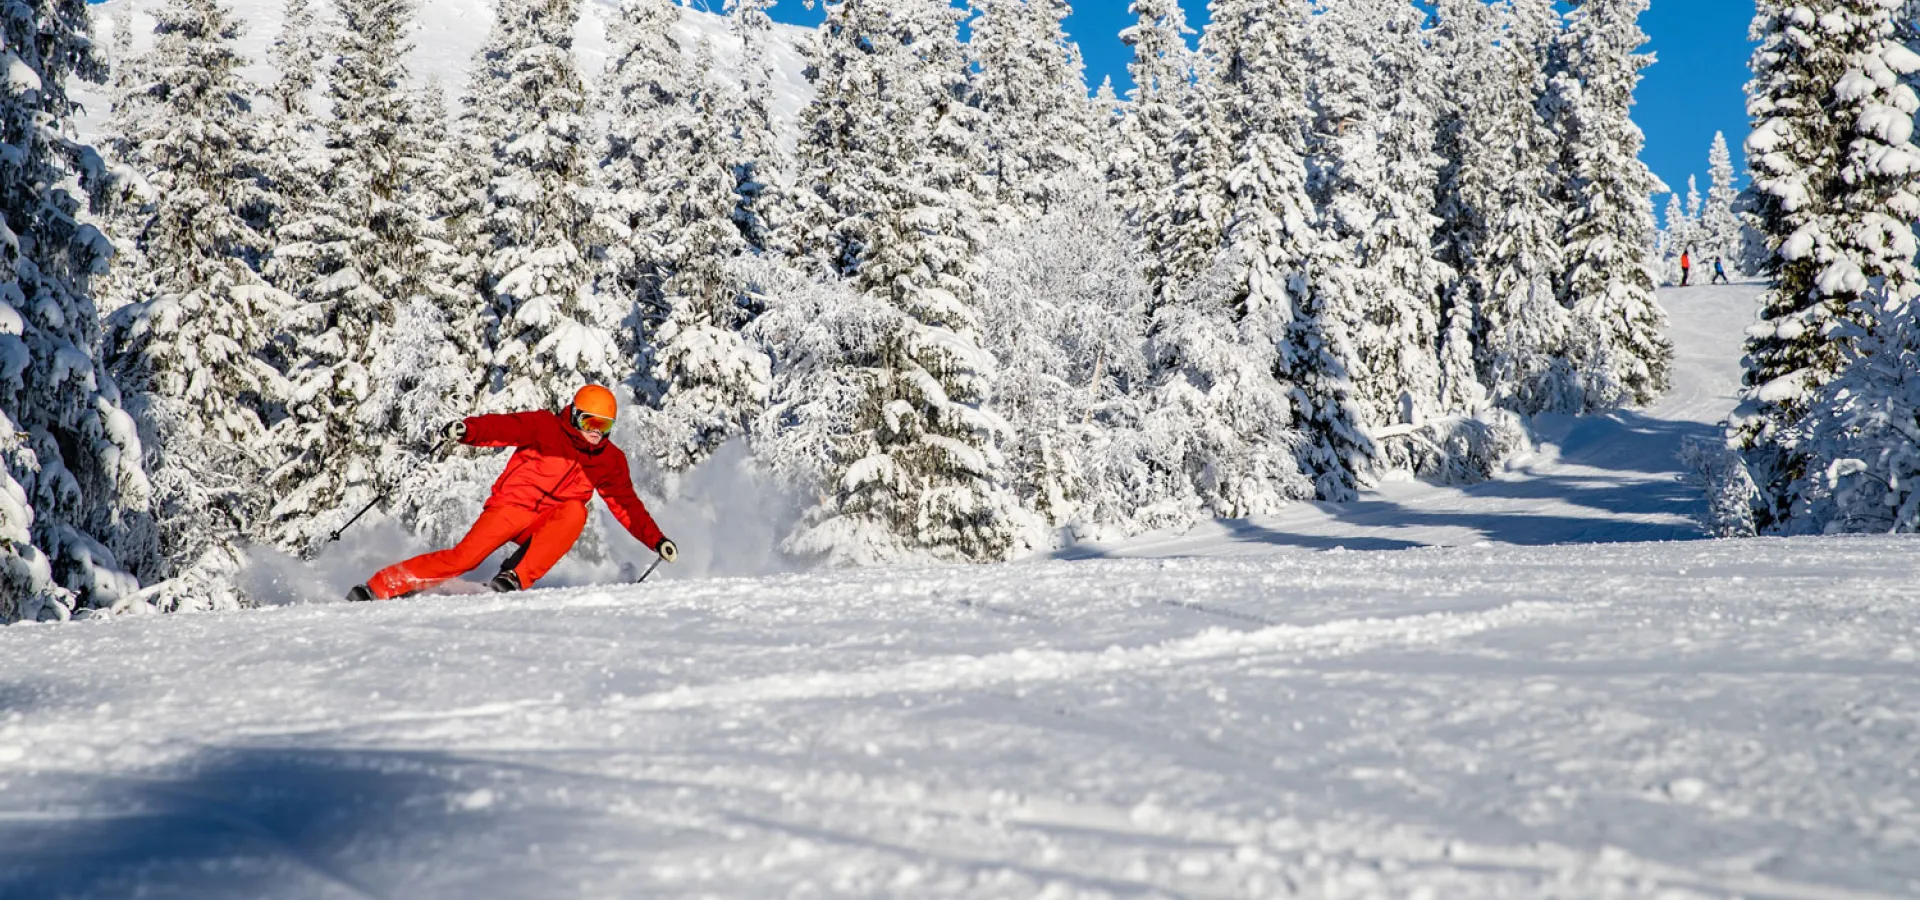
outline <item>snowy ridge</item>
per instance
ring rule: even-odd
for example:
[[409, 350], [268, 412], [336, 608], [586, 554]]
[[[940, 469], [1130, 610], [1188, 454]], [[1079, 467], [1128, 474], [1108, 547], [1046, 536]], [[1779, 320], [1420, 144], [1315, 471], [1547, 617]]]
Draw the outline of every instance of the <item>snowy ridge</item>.
[[[1541, 453], [1478, 489], [1391, 485], [1403, 521], [1367, 521], [1336, 509], [1107, 548], [1123, 558], [685, 580], [450, 597], [362, 605], [304, 604], [225, 614], [128, 617], [0, 629], [0, 654], [11, 661], [0, 721], [0, 896], [205, 898], [774, 896], [1029, 897], [1676, 897], [1883, 898], [1920, 894], [1920, 563], [1899, 536], [1531, 546], [1503, 517], [1581, 518], [1595, 540], [1684, 532], [1685, 494], [1660, 491], [1677, 473], [1675, 431], [1725, 415], [1751, 286], [1672, 292], [1677, 391], [1647, 412], [1569, 421]], [[1443, 539], [1453, 527], [1475, 546], [1316, 553], [1298, 546]]]

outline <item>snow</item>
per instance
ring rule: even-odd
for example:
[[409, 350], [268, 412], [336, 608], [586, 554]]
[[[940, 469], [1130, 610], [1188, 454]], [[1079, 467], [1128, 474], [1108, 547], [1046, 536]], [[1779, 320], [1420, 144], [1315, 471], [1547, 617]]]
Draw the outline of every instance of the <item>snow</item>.
[[[419, 0], [406, 66], [418, 88], [435, 82], [451, 96], [464, 87], [472, 57], [484, 41], [493, 19], [494, 4], [488, 0]], [[257, 85], [267, 85], [277, 77], [268, 60], [269, 49], [282, 28], [284, 0], [232, 0], [226, 5], [245, 28], [237, 43], [238, 51], [253, 64], [242, 68], [240, 74]], [[798, 37], [805, 29], [775, 24], [783, 39], [771, 42], [775, 100], [770, 113], [786, 136], [813, 91], [803, 76]], [[583, 75], [591, 82], [604, 70], [610, 50], [609, 23], [615, 18], [616, 0], [589, 0], [583, 3], [574, 42]], [[704, 40], [712, 44], [720, 70], [734, 72], [740, 43], [716, 12], [683, 6], [679, 36], [690, 49]], [[112, 20], [132, 10], [136, 51], [145, 49], [151, 41], [153, 23], [150, 12], [158, 0], [107, 0], [90, 6], [98, 36], [112, 34]], [[69, 86], [70, 94], [85, 107], [74, 119], [81, 139], [90, 141], [99, 133], [110, 107], [103, 87], [75, 80]], [[322, 0], [315, 4], [329, 22], [334, 18], [332, 3]]]
[[[1733, 406], [1741, 325], [1754, 317], [1756, 287], [1671, 290], [1676, 391], [1653, 409], [1560, 423], [1551, 442], [1491, 483], [1461, 490], [1407, 482], [1334, 505], [1027, 563], [699, 579], [668, 565], [647, 583], [412, 599], [378, 604], [301, 603], [237, 613], [111, 618], [0, 629], [0, 897], [1263, 896], [1893, 897], [1920, 893], [1920, 563], [1903, 537], [1699, 541], [1692, 492], [1676, 484], [1679, 437], [1707, 430]], [[358, 549], [374, 565], [393, 545], [373, 540]]]
[[0, 55], [0, 63], [5, 66], [8, 91], [17, 95], [39, 90], [41, 86], [39, 75], [14, 52], [7, 51]]

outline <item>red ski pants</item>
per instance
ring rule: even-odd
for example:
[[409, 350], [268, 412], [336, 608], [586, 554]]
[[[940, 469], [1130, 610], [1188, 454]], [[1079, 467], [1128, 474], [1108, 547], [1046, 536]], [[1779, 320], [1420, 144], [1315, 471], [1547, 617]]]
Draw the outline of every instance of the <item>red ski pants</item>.
[[585, 502], [574, 501], [541, 513], [512, 505], [487, 508], [455, 547], [414, 557], [379, 571], [367, 584], [376, 598], [387, 599], [430, 588], [477, 568], [491, 553], [510, 542], [525, 548], [514, 568], [523, 588], [530, 588], [572, 548], [583, 529], [587, 514]]

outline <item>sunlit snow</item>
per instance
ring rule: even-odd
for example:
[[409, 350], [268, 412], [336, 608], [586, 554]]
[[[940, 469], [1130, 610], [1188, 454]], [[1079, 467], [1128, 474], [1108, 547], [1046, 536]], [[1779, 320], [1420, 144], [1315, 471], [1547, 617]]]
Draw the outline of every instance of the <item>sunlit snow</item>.
[[1549, 425], [1557, 439], [1490, 484], [1462, 489], [1400, 483], [1346, 505], [1326, 505], [1012, 565], [712, 578], [700, 574], [764, 565], [772, 534], [750, 502], [732, 503], [704, 525], [671, 508], [661, 518], [703, 562], [665, 567], [644, 586], [578, 586], [510, 596], [458, 593], [371, 605], [321, 603], [400, 548], [370, 539], [316, 573], [286, 560], [275, 573], [291, 605], [238, 613], [107, 619], [0, 629], [0, 897], [569, 897], [1644, 896], [1889, 897], [1920, 894], [1920, 565], [1904, 537], [1703, 541], [1674, 451], [1732, 408], [1741, 328], [1754, 317], [1756, 287], [1667, 291], [1678, 352], [1675, 393], [1651, 410]]

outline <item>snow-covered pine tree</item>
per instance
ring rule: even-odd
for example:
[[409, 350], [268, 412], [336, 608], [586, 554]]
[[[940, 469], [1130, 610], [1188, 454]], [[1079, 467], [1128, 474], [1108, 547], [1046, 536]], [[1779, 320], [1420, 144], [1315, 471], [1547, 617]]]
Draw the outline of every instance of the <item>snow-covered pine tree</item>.
[[1499, 23], [1492, 7], [1480, 0], [1436, 0], [1427, 37], [1436, 61], [1440, 103], [1435, 113], [1436, 152], [1441, 159], [1435, 190], [1435, 259], [1451, 273], [1440, 297], [1440, 327], [1437, 349], [1442, 407], [1456, 413], [1474, 413], [1486, 406], [1487, 396], [1475, 367], [1479, 309], [1486, 295], [1479, 279], [1480, 259], [1489, 241], [1487, 218], [1491, 211], [1479, 205], [1492, 193], [1488, 181], [1493, 172], [1477, 155], [1476, 136], [1485, 112], [1478, 92], [1492, 79], [1498, 64], [1496, 37]]
[[1110, 165], [1110, 180], [1130, 222], [1141, 235], [1140, 259], [1157, 305], [1174, 284], [1167, 267], [1179, 169], [1174, 159], [1193, 134], [1188, 118], [1192, 104], [1195, 58], [1185, 39], [1192, 33], [1178, 0], [1133, 0], [1129, 10], [1138, 17], [1136, 24], [1122, 31], [1120, 37], [1134, 52], [1128, 67], [1134, 86], [1119, 126], [1119, 136]]
[[[451, 250], [411, 189], [429, 169], [415, 109], [406, 87], [404, 32], [414, 17], [410, 0], [344, 0], [336, 5], [343, 25], [327, 88], [334, 114], [324, 140], [325, 174], [307, 217], [286, 227], [279, 255], [301, 279], [298, 294], [310, 312], [294, 331], [291, 401], [269, 439], [280, 460], [272, 479], [278, 499], [272, 511], [274, 537], [283, 545], [307, 552], [376, 495], [392, 498], [388, 509], [412, 518], [414, 498], [402, 488], [424, 463], [434, 426], [469, 410], [478, 366], [415, 348], [448, 345], [445, 323], [471, 302], [453, 285]], [[417, 303], [439, 312], [406, 312]]]
[[1920, 380], [1920, 304], [1900, 301], [1879, 309], [1874, 331], [1860, 336], [1857, 352], [1848, 366], [1822, 390], [1807, 412], [1807, 473], [1797, 488], [1804, 504], [1791, 526], [1797, 531], [1900, 533], [1920, 532]]
[[[488, 250], [490, 238], [482, 231], [481, 212], [486, 202], [494, 168], [493, 150], [496, 137], [508, 131], [510, 114], [507, 102], [513, 71], [509, 63], [537, 37], [527, 23], [529, 0], [495, 0], [493, 18], [486, 37], [472, 57], [467, 70], [469, 76], [458, 97], [451, 124], [450, 157], [447, 162], [446, 185], [440, 190], [448, 200], [441, 210], [441, 220], [460, 255], [462, 288], [480, 297], [486, 292], [482, 261]], [[484, 331], [484, 324], [475, 323], [475, 327]]]
[[1505, 19], [1486, 83], [1463, 101], [1467, 122], [1463, 142], [1472, 174], [1461, 178], [1463, 199], [1486, 220], [1486, 243], [1480, 247], [1468, 276], [1476, 280], [1480, 299], [1476, 362], [1492, 402], [1523, 415], [1552, 411], [1574, 412], [1584, 407], [1580, 382], [1568, 355], [1570, 322], [1554, 288], [1554, 276], [1562, 270], [1562, 246], [1566, 214], [1555, 193], [1554, 174], [1560, 144], [1541, 108], [1547, 85], [1549, 52], [1561, 27], [1552, 0], [1508, 0], [1501, 10]]
[[1855, 338], [1871, 325], [1875, 310], [1911, 303], [1917, 292], [1912, 224], [1920, 216], [1913, 183], [1920, 161], [1913, 142], [1913, 118], [1920, 104], [1906, 78], [1920, 68], [1920, 59], [1897, 39], [1897, 0], [1763, 1], [1754, 20], [1753, 35], [1759, 42], [1747, 95], [1754, 128], [1747, 144], [1759, 227], [1773, 253], [1762, 270], [1771, 283], [1763, 298], [1763, 323], [1748, 332], [1744, 401], [1731, 421], [1761, 498], [1755, 522], [1763, 531], [1807, 528], [1805, 494], [1824, 474], [1823, 449], [1809, 446], [1807, 411], [1856, 352]]
[[595, 219], [587, 96], [574, 62], [573, 34], [579, 0], [510, 0], [502, 4], [502, 32], [525, 29], [525, 37], [504, 42], [513, 49], [502, 64], [507, 77], [496, 101], [504, 114], [490, 136], [491, 177], [478, 217], [484, 295], [489, 305], [487, 340], [492, 352], [485, 406], [489, 409], [561, 409], [583, 382], [625, 383], [634, 370], [631, 330], [624, 328], [631, 305], [616, 292], [595, 293], [589, 254], [608, 243]]
[[1654, 268], [1655, 226], [1650, 198], [1658, 182], [1639, 157], [1645, 137], [1631, 118], [1633, 93], [1650, 58], [1637, 52], [1647, 39], [1637, 24], [1648, 0], [1582, 0], [1573, 8], [1560, 41], [1564, 68], [1553, 77], [1561, 151], [1561, 189], [1569, 201], [1561, 267], [1562, 303], [1572, 313], [1571, 350], [1586, 410], [1650, 403], [1668, 389], [1673, 350], [1666, 333], [1668, 316], [1657, 301]]
[[429, 76], [411, 96], [411, 119], [405, 123], [401, 144], [417, 152], [417, 170], [404, 195], [414, 214], [437, 225], [438, 238], [428, 243], [431, 259], [427, 270], [460, 295], [451, 306], [441, 311], [454, 349], [470, 369], [469, 386], [461, 395], [473, 397], [484, 379], [477, 366], [489, 355], [484, 337], [486, 308], [478, 297], [478, 262], [468, 226], [472, 224], [472, 199], [463, 194], [463, 172], [472, 167], [472, 161], [459, 158], [472, 141], [469, 136], [454, 133], [447, 92], [438, 78]]
[[[1434, 257], [1436, 218], [1432, 211], [1441, 160], [1435, 153], [1440, 81], [1424, 40], [1421, 11], [1405, 0], [1322, 0], [1311, 30], [1314, 121], [1309, 169], [1314, 175], [1310, 186], [1322, 216], [1324, 233], [1338, 248], [1319, 285], [1326, 314], [1342, 316], [1353, 358], [1341, 361], [1350, 373], [1358, 424], [1379, 442], [1384, 464], [1407, 470], [1426, 456], [1418, 429], [1443, 411], [1439, 348], [1441, 295], [1452, 273]], [[1383, 93], [1379, 85], [1399, 86]]]
[[778, 250], [774, 241], [781, 219], [788, 215], [792, 190], [788, 177], [789, 162], [782, 151], [773, 119], [773, 24], [768, 12], [776, 0], [726, 0], [729, 25], [742, 47], [738, 69], [739, 91], [730, 118], [736, 138], [733, 162], [737, 200], [733, 219], [754, 254]]
[[1662, 272], [1668, 283], [1678, 285], [1681, 279], [1680, 262], [1683, 251], [1694, 242], [1694, 224], [1687, 219], [1681, 195], [1677, 192], [1670, 192], [1664, 215], [1664, 225], [1660, 233]]
[[[826, 5], [827, 20], [808, 49], [816, 94], [803, 116], [798, 183], [810, 186], [794, 244], [819, 272], [847, 278], [862, 297], [859, 335], [834, 340], [828, 357], [785, 368], [831, 381], [819, 406], [835, 416], [823, 501], [809, 512], [789, 547], [836, 561], [864, 562], [912, 556], [982, 560], [1003, 558], [1017, 545], [1016, 503], [1007, 490], [997, 443], [1006, 425], [978, 408], [988, 392], [994, 361], [977, 346], [973, 272], [979, 199], [971, 194], [982, 157], [971, 145], [972, 124], [962, 93], [968, 68], [957, 38], [957, 13], [937, 0], [844, 0]], [[784, 416], [807, 420], [808, 409], [787, 408]]]
[[0, 303], [0, 621], [67, 617], [82, 607], [110, 607], [138, 591], [135, 573], [151, 573], [159, 558], [149, 516], [150, 488], [141, 466], [142, 450], [133, 420], [123, 411], [116, 385], [99, 361], [99, 315], [89, 292], [89, 278], [104, 271], [113, 249], [105, 236], [84, 220], [76, 174], [101, 177], [98, 167], [79, 165], [92, 151], [69, 141], [75, 107], [65, 90], [69, 77], [104, 80], [87, 35], [88, 11], [82, 0], [35, 0], [14, 3], [0, 25], [0, 46], [11, 63], [8, 88], [0, 97]]
[[[679, 11], [663, 0], [626, 3], [618, 20], [616, 52], [603, 90], [614, 119], [601, 164], [600, 215], [615, 238], [608, 250], [609, 282], [641, 299], [646, 340], [635, 385], [635, 395], [653, 411], [643, 426], [664, 470], [681, 473], [704, 460], [728, 440], [740, 436], [766, 403], [769, 375], [766, 355], [740, 336], [757, 305], [738, 267], [739, 258], [768, 236], [758, 203], [764, 196], [757, 178], [775, 162], [765, 73], [746, 72], [738, 89], [715, 76], [711, 46], [682, 47], [674, 32]], [[765, 68], [764, 26], [741, 20], [765, 19], [764, 3], [748, 3], [733, 10], [749, 70]], [[762, 84], [757, 97], [748, 96], [754, 83]]]
[[598, 167], [598, 215], [609, 236], [602, 276], [606, 288], [637, 298], [645, 321], [657, 324], [665, 311], [659, 288], [669, 273], [660, 270], [662, 250], [653, 227], [668, 211], [668, 203], [653, 193], [681, 175], [665, 166], [669, 145], [686, 143], [676, 129], [688, 123], [687, 97], [701, 85], [690, 82], [685, 71], [693, 55], [681, 47], [673, 32], [680, 15], [672, 0], [631, 0], [622, 4], [612, 25], [613, 51], [599, 91], [610, 118]]
[[989, 177], [993, 182], [998, 215], [1038, 215], [1050, 207], [1074, 183], [1069, 176], [1093, 170], [1098, 124], [1087, 94], [1083, 62], [1078, 47], [1067, 40], [1062, 20], [1071, 12], [1065, 0], [968, 0], [975, 14], [967, 47], [972, 60], [975, 103], [982, 113]]
[[278, 76], [264, 93], [279, 112], [297, 120], [307, 118], [311, 113], [309, 95], [315, 87], [319, 63], [329, 42], [322, 37], [322, 21], [310, 0], [285, 0], [281, 29], [269, 51], [269, 60]]
[[[1305, 186], [1304, 127], [1307, 111], [1300, 52], [1304, 9], [1292, 2], [1276, 13], [1263, 2], [1215, 2], [1201, 49], [1207, 65], [1194, 108], [1199, 119], [1184, 159], [1192, 163], [1207, 155], [1191, 149], [1204, 146], [1223, 156], [1211, 173], [1183, 172], [1175, 218], [1185, 217], [1183, 244], [1196, 258], [1162, 263], [1202, 266], [1190, 275], [1156, 285], [1149, 350], [1153, 415], [1147, 426], [1177, 441], [1183, 468], [1198, 497], [1214, 515], [1233, 518], [1267, 513], [1321, 491], [1336, 497], [1353, 484], [1349, 456], [1334, 447], [1323, 425], [1348, 413], [1343, 403], [1317, 388], [1344, 386], [1345, 377], [1324, 339], [1302, 339], [1325, 328], [1310, 292], [1325, 255]], [[1195, 216], [1219, 222], [1212, 244], [1196, 239]], [[1338, 436], [1352, 446], [1364, 442], [1364, 436], [1350, 428]], [[1321, 380], [1297, 386], [1287, 379], [1299, 373]]]
[[[248, 138], [262, 175], [262, 186], [244, 212], [251, 225], [279, 241], [279, 228], [312, 218], [310, 203], [319, 194], [321, 181], [327, 176], [328, 155], [320, 150], [325, 131], [311, 107], [310, 97], [319, 76], [318, 63], [330, 42], [327, 26], [309, 0], [287, 0], [282, 25], [268, 54], [277, 77], [264, 93], [263, 101], [254, 111], [255, 133]], [[297, 287], [282, 278], [303, 278], [300, 266], [285, 267], [271, 264], [263, 267], [279, 288], [290, 291]]]
[[739, 205], [735, 119], [741, 101], [736, 90], [713, 77], [711, 48], [703, 41], [696, 49], [691, 88], [665, 118], [652, 163], [653, 176], [641, 187], [657, 208], [647, 228], [647, 245], [654, 248], [650, 268], [662, 278], [656, 290], [667, 312], [647, 336], [649, 371], [643, 374], [643, 393], [655, 410], [651, 429], [661, 464], [669, 472], [682, 472], [705, 460], [729, 440], [742, 436], [767, 403], [770, 376], [768, 356], [741, 336], [759, 302], [740, 271], [739, 261], [752, 250], [734, 218]]
[[[462, 139], [453, 133], [446, 89], [438, 77], [428, 76], [410, 98], [412, 115], [408, 124], [409, 144], [418, 147], [427, 168], [417, 182], [409, 186], [407, 197], [423, 216], [441, 222], [443, 237], [459, 268], [453, 285], [472, 296], [470, 272], [464, 268], [471, 263], [461, 236], [455, 233], [449, 214], [462, 205], [463, 199], [457, 192], [456, 174]], [[479, 346], [475, 332], [466, 337], [461, 349], [471, 352]], [[467, 303], [466, 307], [475, 315], [467, 317], [477, 319], [478, 303]]]
[[1123, 119], [1124, 102], [1119, 99], [1111, 77], [1106, 77], [1095, 91], [1092, 101], [1093, 108], [1094, 140], [1092, 146], [1094, 154], [1092, 173], [1103, 179], [1110, 193], [1114, 190], [1114, 160], [1120, 144], [1120, 130]]
[[[1199, 281], [1226, 256], [1226, 233], [1233, 214], [1229, 174], [1239, 160], [1234, 141], [1249, 131], [1247, 123], [1232, 119], [1251, 105], [1235, 94], [1247, 87], [1234, 81], [1237, 74], [1220, 72], [1222, 47], [1210, 46], [1208, 36], [1202, 35], [1198, 54], [1192, 57], [1194, 83], [1185, 94], [1184, 119], [1188, 127], [1176, 136], [1170, 151], [1174, 173], [1171, 203], [1153, 207], [1140, 226], [1153, 253], [1151, 261], [1158, 294], [1168, 302]], [[1210, 26], [1209, 35], [1221, 30]]]
[[1740, 198], [1734, 186], [1735, 171], [1724, 133], [1716, 132], [1709, 154], [1710, 186], [1700, 225], [1702, 233], [1700, 256], [1710, 273], [1714, 259], [1720, 259], [1730, 273], [1740, 271], [1744, 237], [1742, 224], [1734, 210]]
[[153, 199], [153, 189], [146, 176], [147, 168], [129, 137], [145, 127], [152, 115], [152, 98], [139, 68], [142, 55], [133, 50], [132, 11], [130, 5], [114, 15], [108, 115], [96, 144], [109, 165], [110, 176], [96, 193], [101, 195], [95, 209], [104, 222], [104, 230], [114, 242], [115, 249], [108, 272], [91, 280], [91, 286], [103, 318], [110, 317], [115, 311], [148, 295], [148, 269], [135, 237], [144, 224], [147, 204]]
[[1697, 175], [1689, 174], [1685, 213], [1692, 230], [1690, 235], [1688, 248], [1697, 258], [1700, 250], [1699, 243], [1706, 237], [1703, 228], [1705, 210], [1703, 197], [1699, 189]]
[[147, 111], [118, 140], [149, 174], [152, 201], [142, 206], [132, 233], [148, 271], [136, 298], [113, 315], [111, 364], [140, 430], [150, 476], [169, 586], [152, 599], [163, 609], [234, 607], [244, 599], [227, 579], [245, 563], [240, 553], [272, 499], [263, 485], [269, 465], [257, 444], [259, 436], [287, 400], [287, 384], [262, 354], [287, 322], [293, 298], [267, 284], [254, 268], [269, 242], [243, 218], [257, 196], [259, 161], [250, 140], [259, 123], [238, 68], [244, 63], [234, 46], [241, 27], [218, 0], [172, 0], [157, 10], [154, 45], [139, 61]]
[[100, 16], [89, 14], [89, 39], [95, 47], [97, 63], [105, 66], [108, 72], [107, 84], [117, 90], [123, 82], [125, 64], [133, 54], [132, 43], [132, 17], [130, 9], [110, 18], [111, 30], [106, 39], [104, 52], [99, 49], [102, 43], [98, 35]]
[[329, 78], [329, 96], [335, 113], [330, 143], [339, 149], [338, 163], [364, 173], [348, 187], [348, 196], [364, 203], [364, 230], [354, 236], [356, 278], [385, 305], [387, 324], [373, 334], [371, 370], [381, 374], [356, 410], [356, 424], [376, 439], [374, 482], [386, 489], [386, 510], [431, 538], [449, 539], [471, 519], [470, 498], [451, 488], [467, 473], [462, 462], [438, 463], [428, 452], [439, 441], [438, 426], [472, 412], [482, 368], [477, 362], [479, 303], [459, 282], [460, 259], [437, 215], [445, 202], [434, 190], [443, 180], [440, 110], [411, 90], [404, 61], [412, 47], [407, 38], [418, 10], [415, 0], [333, 0], [343, 28]]

